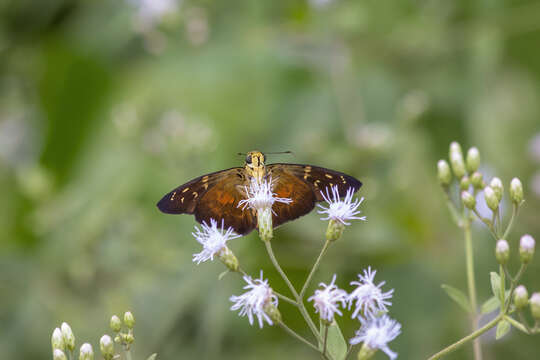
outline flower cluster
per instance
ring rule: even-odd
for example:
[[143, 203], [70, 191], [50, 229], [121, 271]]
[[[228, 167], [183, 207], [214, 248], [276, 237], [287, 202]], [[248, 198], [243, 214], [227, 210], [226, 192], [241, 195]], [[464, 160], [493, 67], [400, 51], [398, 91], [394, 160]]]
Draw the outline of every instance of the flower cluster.
[[221, 221], [221, 228], [219, 228], [216, 220], [210, 218], [210, 225], [203, 221], [201, 225], [201, 229], [195, 227], [195, 232], [192, 233], [196, 240], [203, 246], [203, 250], [199, 253], [193, 255], [193, 261], [199, 264], [204, 261], [213, 260], [215, 256], [220, 256], [222, 259], [224, 255], [229, 253], [226, 244], [227, 241], [240, 237], [240, 235], [236, 234], [230, 226], [227, 230], [224, 230], [224, 220]]
[[358, 274], [359, 281], [354, 281], [350, 284], [358, 287], [350, 294], [348, 299], [350, 308], [353, 303], [355, 304], [355, 309], [352, 315], [353, 319], [362, 314], [367, 315], [378, 315], [378, 313], [385, 313], [388, 311], [387, 306], [391, 305], [390, 299], [392, 298], [393, 293], [393, 289], [386, 292], [381, 291], [381, 287], [384, 286], [385, 282], [381, 282], [376, 286], [374, 282], [374, 278], [377, 272], [372, 270], [370, 266], [368, 269], [363, 271], [363, 275]]
[[[514, 178], [509, 182], [506, 194], [509, 201], [504, 202], [505, 192], [505, 183], [498, 177], [492, 177], [489, 181], [484, 179], [484, 175], [481, 170], [480, 151], [475, 147], [469, 148], [465, 158], [460, 143], [452, 142], [449, 149], [449, 163], [445, 160], [440, 160], [437, 164], [437, 173], [439, 181], [446, 195], [447, 204], [456, 225], [464, 231], [469, 298], [470, 302], [466, 300], [467, 296], [460, 291], [447, 285], [443, 287], [450, 297], [466, 310], [473, 321], [473, 331], [478, 330], [478, 320], [475, 284], [472, 233], [471, 224], [474, 218], [484, 224], [495, 241], [494, 252], [499, 271], [490, 273], [492, 296], [481, 307], [483, 314], [499, 308], [500, 319], [492, 322], [492, 327], [497, 327], [496, 339], [503, 337], [513, 325], [528, 334], [540, 333], [540, 328], [537, 327], [539, 315], [535, 316], [534, 298], [529, 299], [526, 287], [522, 285], [517, 286], [528, 265], [532, 260], [535, 250], [535, 239], [529, 235], [522, 235], [519, 241], [519, 258], [521, 266], [514, 276], [509, 267], [512, 245], [511, 232], [514, 221], [524, 200], [523, 186], [519, 178]], [[530, 312], [535, 325], [531, 327], [522, 312], [528, 304], [530, 308]], [[436, 354], [434, 358], [447, 353], [457, 344], [463, 343], [464, 338]], [[504, 213], [508, 204], [512, 206], [511, 216], [506, 224]], [[475, 352], [480, 350], [480, 343], [477, 337], [471, 337], [475, 342]], [[516, 310], [519, 321], [510, 314]], [[461, 196], [454, 196], [456, 189]], [[514, 308], [510, 307], [513, 300]]]
[[[114, 341], [111, 336], [104, 334], [100, 339], [99, 346], [102, 357], [106, 360], [111, 360], [114, 358], [120, 358], [120, 355], [115, 353], [114, 343], [121, 344], [128, 357], [131, 344], [134, 342], [133, 328], [135, 323], [135, 319], [132, 313], [128, 311], [124, 315], [123, 322], [118, 316], [113, 315], [110, 321], [110, 327], [116, 334]], [[53, 356], [53, 360], [61, 360], [74, 359], [75, 341], [75, 337], [71, 328], [65, 321], [60, 328], [55, 328], [52, 334], [51, 341]], [[94, 360], [94, 351], [92, 345], [88, 343], [85, 343], [80, 346], [79, 353], [79, 360]], [[121, 332], [123, 325], [127, 328], [126, 332]], [[152, 355], [154, 359], [156, 355]]]
[[[358, 275], [358, 280], [350, 282], [353, 288], [350, 294], [336, 285], [337, 275], [334, 274], [329, 284], [322, 283], [307, 300], [312, 303], [323, 324], [330, 326], [335, 323], [335, 316], [343, 316], [343, 310], [352, 310], [352, 317], [359, 320], [360, 328], [349, 341], [351, 345], [363, 344], [360, 353], [367, 352], [371, 355], [380, 349], [393, 359], [398, 355], [389, 349], [388, 344], [400, 334], [401, 325], [387, 316], [394, 290], [383, 291], [384, 281], [377, 284], [373, 281], [377, 272], [369, 267]], [[231, 311], [237, 311], [240, 316], [247, 316], [250, 324], [257, 323], [261, 329], [265, 323], [269, 325], [278, 324], [291, 332], [282, 321], [278, 306], [278, 296], [303, 309], [303, 293], [309, 282], [311, 274], [300, 296], [290, 287], [295, 299], [291, 299], [275, 292], [261, 273], [259, 278], [254, 279], [237, 268], [236, 270], [243, 273], [243, 278], [246, 283], [243, 294], [230, 296]], [[349, 188], [342, 200], [337, 185], [320, 192], [327, 205], [319, 205], [319, 213], [326, 215], [320, 220], [329, 220], [325, 248], [340, 237], [346, 225], [350, 225], [350, 220], [367, 220], [358, 209], [364, 198], [353, 199], [355, 188]], [[273, 179], [264, 179], [261, 183], [253, 179], [249, 186], [244, 187], [246, 198], [237, 203], [242, 210], [251, 209], [257, 212], [259, 235], [266, 243], [267, 248], [271, 249], [269, 242], [272, 236], [272, 207], [275, 202], [290, 204], [292, 199], [277, 197], [273, 190]], [[219, 257], [223, 261], [224, 253], [234, 256], [225, 244], [229, 240], [239, 237], [230, 226], [227, 230], [222, 219], [220, 228], [216, 220], [211, 219], [210, 225], [203, 222], [201, 231], [197, 228], [193, 234], [197, 241], [203, 246], [203, 250], [193, 256], [193, 260], [198, 263]], [[284, 276], [275, 259], [273, 253], [269, 250], [270, 257], [277, 269]]]
[[273, 231], [272, 214], [276, 214], [272, 209], [272, 207], [275, 202], [280, 202], [286, 204], [291, 204], [293, 199], [277, 197], [273, 191], [274, 183], [271, 177], [259, 182], [257, 179], [253, 178], [250, 183], [249, 187], [247, 186], [244, 187], [246, 198], [238, 202], [238, 206], [244, 210], [247, 208], [255, 210], [257, 214], [257, 222], [260, 236], [263, 241], [270, 241], [273, 236]]
[[268, 281], [263, 279], [262, 270], [259, 279], [253, 279], [249, 276], [245, 276], [243, 277], [247, 284], [244, 289], [250, 290], [239, 296], [231, 296], [230, 301], [234, 303], [231, 307], [231, 311], [240, 310], [238, 315], [243, 316], [247, 315], [251, 325], [253, 324], [254, 316], [257, 317], [258, 321], [259, 327], [262, 328], [265, 320], [270, 325], [274, 325], [271, 316], [271, 311], [267, 310], [272, 307], [277, 308], [278, 302], [277, 296], [273, 294], [272, 290], [268, 284]]
[[335, 312], [342, 317], [342, 312], [338, 308], [339, 303], [344, 307], [346, 303], [348, 296], [347, 292], [339, 288], [335, 285], [336, 275], [335, 273], [329, 286], [322, 283], [320, 283], [322, 290], [316, 289], [314, 295], [307, 299], [309, 301], [313, 301], [316, 312], [320, 314], [320, 318], [331, 323], [333, 321]]
[[385, 353], [391, 359], [397, 358], [397, 354], [388, 348], [388, 343], [396, 338], [401, 332], [401, 324], [385, 315], [378, 317], [360, 318], [361, 328], [356, 332], [354, 337], [349, 342], [354, 345], [363, 342], [364, 346], [363, 351], [367, 352], [379, 349]]
[[318, 204], [317, 206], [323, 210], [318, 210], [318, 213], [328, 215], [320, 220], [332, 220], [337, 221], [344, 225], [351, 225], [347, 221], [355, 219], [365, 221], [367, 217], [363, 216], [359, 217], [357, 215], [362, 212], [356, 209], [360, 206], [364, 199], [363, 197], [352, 201], [355, 190], [353, 188], [349, 188], [346, 193], [345, 197], [342, 201], [337, 186], [331, 187], [332, 195], [329, 194], [328, 187], [323, 191], [320, 192], [326, 203], [328, 203], [328, 207]]
[[369, 352], [379, 349], [386, 353], [393, 360], [397, 355], [389, 349], [387, 344], [400, 334], [401, 325], [387, 316], [388, 308], [391, 304], [390, 300], [393, 295], [393, 289], [383, 292], [381, 288], [385, 285], [384, 281], [376, 285], [374, 279], [376, 272], [369, 267], [362, 274], [358, 274], [359, 281], [353, 281], [349, 284], [356, 286], [350, 294], [335, 285], [336, 274], [329, 285], [321, 283], [322, 289], [316, 290], [314, 295], [307, 300], [313, 301], [316, 312], [320, 314], [321, 319], [328, 322], [332, 322], [335, 314], [342, 315], [338, 307], [339, 305], [350, 310], [353, 303], [355, 307], [351, 317], [360, 320], [361, 328], [356, 332], [356, 336], [349, 340], [354, 345], [362, 342]]
[[246, 195], [246, 199], [240, 200], [237, 207], [242, 207], [243, 210], [248, 207], [257, 211], [271, 209], [275, 202], [279, 202], [287, 204], [291, 203], [293, 199], [277, 197], [273, 191], [274, 183], [271, 177], [269, 179], [265, 179], [259, 183], [254, 177], [251, 181], [249, 186], [245, 186], [244, 188]]

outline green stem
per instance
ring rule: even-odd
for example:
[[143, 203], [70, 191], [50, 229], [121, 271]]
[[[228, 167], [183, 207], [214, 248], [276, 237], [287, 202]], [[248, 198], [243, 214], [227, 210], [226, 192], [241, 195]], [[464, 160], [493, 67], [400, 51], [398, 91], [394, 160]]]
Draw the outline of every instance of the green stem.
[[[510, 316], [506, 316], [504, 319], [506, 320], [513, 326], [526, 334], [530, 334], [530, 331], [527, 326], [521, 323], [514, 319]], [[520, 313], [521, 317], [522, 317], [521, 311]], [[522, 321], [526, 320], [522, 318]]]
[[126, 360], [132, 360], [132, 357], [131, 352], [128, 348], [127, 350], [126, 348], [125, 353]]
[[330, 241], [326, 240], [321, 251], [314, 264], [303, 286], [299, 295], [300, 299], [304, 299], [303, 298], [308, 287], [314, 274], [318, 268], [321, 260], [326, 252], [330, 244]]
[[475, 339], [495, 326], [496, 326], [499, 321], [503, 318], [504, 314], [499, 314], [497, 317], [479, 329], [455, 343], [442, 350], [428, 358], [428, 360], [434, 360], [439, 359], [444, 356], [449, 354], [465, 344], [469, 341]]
[[447, 205], [451, 214], [452, 218], [458, 227], [461, 227], [461, 221], [462, 221], [455, 206], [453, 201], [451, 200], [450, 195], [448, 189], [445, 189], [446, 199]]
[[272, 290], [275, 295], [279, 298], [295, 306], [297, 306], [298, 305], [296, 301], [284, 295], [273, 290]]
[[313, 322], [306, 309], [296, 290], [280, 266], [275, 256], [271, 245], [271, 241], [264, 241], [265, 246], [268, 254], [272, 263], [278, 272], [289, 288], [291, 292], [296, 300], [298, 309], [304, 318], [310, 329], [314, 335], [317, 339], [320, 344], [322, 340], [318, 330]]
[[495, 231], [493, 224], [490, 220], [485, 218], [481, 216], [476, 209], [473, 209], [474, 214], [478, 217], [478, 219], [484, 223], [487, 227], [493, 237], [497, 240], [498, 240], [498, 237]]
[[328, 328], [328, 324], [325, 323], [324, 328], [323, 348], [323, 356], [327, 355], [326, 354], [327, 348]]
[[500, 205], [497, 209], [497, 234], [500, 235], [501, 235], [502, 231], [502, 227], [501, 212], [501, 208]]
[[500, 269], [500, 289], [499, 296], [500, 304], [504, 304], [505, 302], [505, 293], [506, 289], [505, 280], [505, 273], [503, 265], [499, 265]]
[[[477, 302], [474, 269], [473, 245], [472, 243], [471, 226], [470, 220], [466, 217], [463, 228], [465, 237], [466, 266], [469, 297], [471, 308], [471, 316], [472, 330], [475, 331], [478, 327]], [[479, 339], [475, 339], [473, 344], [474, 354], [474, 360], [482, 360], [482, 353]]]
[[346, 354], [344, 359], [347, 359], [352, 351], [352, 350], [354, 346], [355, 345], [349, 344], [348, 347]]
[[507, 239], [507, 237], [510, 233], [511, 230], [513, 226], [514, 221], [517, 216], [519, 207], [515, 204], [513, 204], [513, 206], [512, 215], [506, 230], [505, 231], [503, 236], [502, 239]]
[[293, 337], [299, 340], [303, 343], [310, 347], [320, 353], [320, 349], [304, 338], [293, 330], [291, 329], [281, 321], [278, 324], [283, 330]]

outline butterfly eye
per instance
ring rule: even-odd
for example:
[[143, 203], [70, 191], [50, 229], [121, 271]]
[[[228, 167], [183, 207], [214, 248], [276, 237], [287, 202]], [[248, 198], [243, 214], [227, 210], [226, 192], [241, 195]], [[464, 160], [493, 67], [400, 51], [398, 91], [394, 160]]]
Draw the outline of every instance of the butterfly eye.
[[247, 164], [251, 164], [252, 162], [252, 157], [249, 153], [246, 157], [246, 160], [245, 160]]

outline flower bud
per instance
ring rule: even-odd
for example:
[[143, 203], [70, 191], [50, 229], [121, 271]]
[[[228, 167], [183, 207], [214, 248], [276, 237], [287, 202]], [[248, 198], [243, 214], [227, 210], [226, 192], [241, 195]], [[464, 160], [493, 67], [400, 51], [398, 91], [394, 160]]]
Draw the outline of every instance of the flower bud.
[[463, 155], [461, 147], [459, 143], [455, 141], [452, 141], [449, 148], [449, 155], [450, 159], [453, 155], [458, 155], [462, 157], [463, 157]]
[[61, 330], [65, 346], [69, 351], [73, 351], [75, 348], [75, 338], [71, 328], [70, 327], [66, 322], [63, 322], [61, 326]]
[[535, 242], [534, 238], [530, 235], [526, 234], [521, 237], [520, 241], [520, 245], [519, 249], [521, 262], [525, 264], [529, 263], [531, 261], [534, 254], [535, 246]]
[[271, 302], [273, 301], [267, 301], [263, 307], [264, 312], [269, 316], [273, 323], [277, 323], [281, 322], [282, 319], [281, 314], [277, 307]]
[[264, 241], [270, 241], [273, 237], [272, 211], [271, 208], [265, 208], [257, 211], [257, 215], [259, 232], [260, 238]]
[[499, 239], [496, 244], [495, 255], [498, 262], [498, 263], [502, 265], [506, 264], [509, 258], [509, 245], [507, 241], [503, 239]]
[[371, 348], [364, 342], [357, 356], [357, 360], [367, 360], [372, 358], [373, 357], [377, 350], [376, 348], [374, 349]]
[[85, 343], [80, 347], [80, 351], [79, 360], [93, 360], [94, 358], [94, 353], [92, 347], [89, 343]]
[[467, 170], [468, 170], [470, 174], [478, 170], [480, 163], [480, 155], [478, 149], [475, 147], [473, 147], [468, 150], [467, 155], [466, 161], [467, 165]]
[[498, 208], [499, 204], [499, 200], [493, 189], [489, 186], [484, 187], [484, 197], [487, 205], [492, 211], [496, 211]]
[[456, 152], [452, 153], [451, 151], [450, 159], [450, 163], [453, 171], [456, 178], [461, 179], [465, 174], [466, 173], [465, 166], [463, 158], [461, 154]]
[[122, 339], [125, 344], [132, 344], [134, 341], [134, 335], [130, 332], [125, 334], [120, 334], [122, 335]]
[[224, 247], [220, 253], [219, 254], [219, 258], [228, 269], [232, 271], [238, 271], [239, 267], [239, 263], [236, 257], [232, 251], [227, 247]]
[[333, 219], [332, 218], [329, 222], [326, 233], [326, 237], [327, 241], [334, 241], [338, 240], [341, 236], [345, 227], [346, 226], [342, 223]]
[[495, 177], [491, 180], [490, 185], [490, 186], [493, 190], [496, 196], [497, 196], [498, 202], [500, 202], [502, 198], [503, 194], [503, 186], [502, 182], [499, 177]]
[[463, 176], [460, 181], [460, 189], [463, 190], [468, 190], [470, 185], [470, 180], [468, 176]]
[[531, 312], [532, 315], [535, 320], [538, 321], [540, 320], [540, 292], [536, 292], [534, 293], [533, 293], [529, 301]]
[[463, 203], [467, 208], [472, 209], [476, 206], [476, 201], [474, 197], [467, 191], [462, 191], [461, 195], [461, 199]]
[[127, 311], [124, 315], [124, 323], [128, 328], [129, 329], [133, 329], [135, 322], [135, 320], [133, 315], [131, 312]]
[[481, 189], [484, 187], [483, 176], [481, 172], [476, 171], [470, 176], [471, 183], [475, 189]]
[[121, 330], [122, 324], [120, 319], [117, 315], [113, 315], [111, 318], [110, 323], [110, 327], [114, 332], [118, 332]]
[[100, 350], [104, 359], [109, 360], [113, 358], [114, 354], [114, 344], [112, 338], [108, 335], [103, 335], [100, 339]]
[[65, 346], [65, 345], [62, 333], [60, 329], [61, 328], [55, 328], [52, 334], [51, 340], [52, 350], [57, 349], [64, 350]]
[[520, 204], [523, 200], [523, 187], [521, 182], [518, 178], [514, 178], [511, 180], [510, 187], [510, 195], [512, 202], [516, 204]]
[[53, 360], [67, 360], [67, 358], [65, 354], [62, 350], [58, 349], [54, 349], [53, 352]]
[[445, 187], [449, 186], [452, 180], [452, 176], [449, 165], [445, 160], [439, 160], [437, 164], [437, 171], [438, 179], [440, 184]]
[[520, 285], [515, 289], [514, 294], [514, 305], [519, 309], [524, 307], [528, 305], [528, 293], [526, 287], [522, 285]]

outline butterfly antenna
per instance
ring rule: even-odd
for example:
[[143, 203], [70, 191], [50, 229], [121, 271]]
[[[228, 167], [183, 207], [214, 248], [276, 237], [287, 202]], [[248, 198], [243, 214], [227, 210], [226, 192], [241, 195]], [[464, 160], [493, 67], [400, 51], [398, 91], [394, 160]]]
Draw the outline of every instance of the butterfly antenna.
[[291, 151], [283, 151], [281, 152], [267, 152], [264, 154], [293, 154], [293, 155], [295, 154]]

